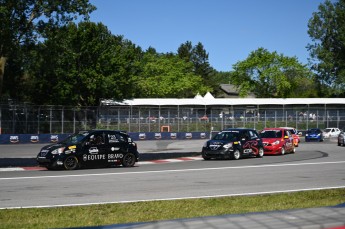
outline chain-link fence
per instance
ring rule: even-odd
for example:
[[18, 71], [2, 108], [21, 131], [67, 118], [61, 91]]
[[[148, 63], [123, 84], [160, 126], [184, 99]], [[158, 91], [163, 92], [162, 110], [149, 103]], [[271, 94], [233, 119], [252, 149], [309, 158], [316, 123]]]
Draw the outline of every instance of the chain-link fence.
[[81, 108], [62, 106], [34, 106], [27, 104], [7, 104], [5, 105], [0, 105], [0, 133], [5, 134], [17, 134], [72, 133], [80, 130], [93, 129], [114, 129], [132, 132], [191, 132], [219, 130], [232, 127], [243, 127], [254, 128], [259, 130], [268, 127], [292, 126], [300, 130], [305, 130], [311, 128], [318, 128], [323, 129], [329, 127], [345, 128], [345, 108], [344, 104], [332, 105], [287, 105], [283, 106], [275, 105], [264, 105], [242, 106], [241, 105], [223, 106], [116, 106], [80, 107]]

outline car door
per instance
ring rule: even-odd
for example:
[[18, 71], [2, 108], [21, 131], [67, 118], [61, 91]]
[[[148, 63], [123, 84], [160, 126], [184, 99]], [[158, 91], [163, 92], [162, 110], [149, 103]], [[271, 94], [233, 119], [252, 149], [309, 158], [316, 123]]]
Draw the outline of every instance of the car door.
[[294, 138], [292, 134], [289, 130], [284, 130], [284, 138], [286, 149], [286, 150], [290, 152], [291, 151], [293, 150], [294, 144]]
[[126, 135], [119, 132], [111, 131], [113, 132], [108, 132], [107, 136], [108, 138], [109, 143], [108, 144], [108, 152], [107, 159], [109, 163], [115, 162], [122, 159], [124, 155], [128, 150], [128, 139]]
[[82, 160], [84, 165], [89, 166], [104, 166], [107, 162], [107, 141], [105, 133], [102, 131], [98, 131], [100, 132], [91, 133], [86, 142], [83, 146], [82, 153], [83, 151]]

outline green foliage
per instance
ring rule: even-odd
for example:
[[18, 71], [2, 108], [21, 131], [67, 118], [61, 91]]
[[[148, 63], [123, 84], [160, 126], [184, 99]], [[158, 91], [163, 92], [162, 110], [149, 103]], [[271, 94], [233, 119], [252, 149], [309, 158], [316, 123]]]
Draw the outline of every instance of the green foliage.
[[193, 64], [193, 70], [194, 74], [201, 76], [203, 80], [203, 84], [208, 87], [210, 91], [216, 96], [219, 92], [219, 76], [217, 72], [211, 67], [208, 60], [209, 56], [201, 42], [194, 46], [192, 44], [189, 40], [183, 44], [181, 44], [177, 51], [179, 58], [185, 61]]
[[96, 226], [101, 226], [113, 224], [117, 224], [143, 222], [151, 222], [159, 220], [166, 220], [182, 218], [190, 218], [210, 216], [216, 216], [228, 214], [241, 214], [258, 212], [271, 211], [329, 206], [333, 206], [344, 202], [344, 189], [332, 189], [328, 190], [310, 191], [267, 195], [245, 196], [199, 199], [183, 200], [159, 201], [96, 205], [76, 207], [39, 208], [23, 209], [6, 209], [0, 210], [0, 228], [62, 228]]
[[[39, 49], [36, 57], [38, 61], [37, 68], [32, 68], [30, 74], [33, 78], [34, 83], [31, 86], [33, 96], [31, 100], [39, 104], [56, 104], [56, 99], [59, 98], [59, 104], [68, 105], [98, 105], [100, 98], [114, 98], [123, 99], [133, 95], [135, 90], [132, 79], [132, 75], [136, 73], [137, 61], [142, 54], [142, 50], [120, 36], [115, 36], [101, 23], [82, 22], [77, 25], [72, 23], [65, 27], [50, 32], [47, 36], [47, 40], [39, 45]], [[44, 97], [48, 89], [50, 92]]]
[[171, 54], [153, 54], [149, 52], [145, 54], [142, 63], [143, 65], [141, 74], [137, 78], [137, 82], [139, 90], [137, 95], [138, 97], [176, 98], [186, 98], [195, 96], [198, 92], [205, 93], [211, 88], [203, 85], [201, 77], [193, 73], [192, 68], [193, 67], [189, 62], [185, 62], [175, 55]]
[[[238, 87], [240, 96], [245, 97], [252, 91], [257, 97], [268, 98], [272, 97], [285, 98], [294, 96], [295, 97], [304, 97], [313, 95], [313, 90], [309, 91], [306, 95], [305, 91], [299, 91], [295, 89], [309, 85], [308, 89], [313, 89], [311, 72], [304, 66], [298, 62], [297, 58], [293, 57], [292, 58], [277, 54], [277, 52], [270, 52], [263, 48], [260, 48], [250, 53], [250, 54], [246, 60], [238, 62], [233, 66], [234, 70], [231, 77], [231, 83]], [[307, 80], [308, 84], [305, 83]]]
[[307, 47], [310, 52], [310, 55], [312, 59], [312, 70], [317, 71], [317, 81], [319, 85], [320, 96], [345, 96], [345, 0], [341, 0], [334, 2], [327, 0], [325, 2], [319, 5], [318, 12], [313, 13], [313, 15], [308, 24], [308, 33], [314, 43], [308, 45]]
[[[1, 26], [0, 37], [0, 70], [0, 97], [2, 94], [2, 82], [5, 81], [4, 85], [5, 93], [11, 94], [12, 97], [15, 97], [17, 93], [21, 91], [19, 87], [21, 81], [24, 74], [25, 61], [31, 61], [26, 58], [36, 42], [40, 38], [48, 31], [66, 24], [74, 20], [79, 16], [88, 19], [89, 14], [96, 8], [90, 4], [88, 0], [63, 0], [57, 1], [43, 0], [39, 1], [31, 0], [2, 0], [0, 3], [0, 22]], [[7, 74], [4, 75], [6, 60], [10, 69]]]

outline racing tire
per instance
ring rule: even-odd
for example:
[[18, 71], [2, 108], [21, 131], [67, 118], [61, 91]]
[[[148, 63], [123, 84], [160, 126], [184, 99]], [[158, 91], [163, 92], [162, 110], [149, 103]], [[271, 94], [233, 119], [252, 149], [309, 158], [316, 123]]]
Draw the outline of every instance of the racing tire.
[[210, 160], [211, 158], [205, 155], [206, 154], [202, 152], [202, 158], [205, 160]]
[[124, 155], [122, 159], [122, 162], [121, 163], [123, 167], [133, 167], [136, 161], [136, 158], [134, 154], [132, 153], [128, 153]]
[[65, 169], [68, 170], [74, 170], [78, 168], [79, 167], [79, 163], [77, 158], [76, 157], [71, 155], [72, 156], [69, 156], [65, 159], [63, 164]]
[[241, 153], [238, 149], [234, 151], [231, 155], [231, 159], [235, 160], [239, 160], [241, 157]]
[[259, 158], [263, 158], [264, 154], [264, 149], [261, 147], [260, 146], [258, 153], [256, 157]]
[[291, 152], [293, 154], [296, 152], [296, 148], [294, 146], [293, 149]]
[[284, 155], [285, 153], [285, 147], [282, 147], [281, 151], [281, 155]]
[[211, 158], [203, 155], [202, 158], [205, 160], [210, 160]]

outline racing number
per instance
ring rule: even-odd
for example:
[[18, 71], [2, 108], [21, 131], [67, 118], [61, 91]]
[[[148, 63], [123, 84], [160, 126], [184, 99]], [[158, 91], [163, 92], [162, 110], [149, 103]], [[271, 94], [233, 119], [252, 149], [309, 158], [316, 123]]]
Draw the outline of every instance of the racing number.
[[258, 142], [256, 141], [248, 141], [243, 145], [243, 149], [252, 149], [255, 154], [259, 153], [258, 152], [258, 146], [257, 148]]

